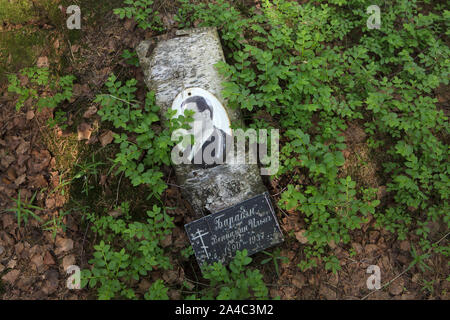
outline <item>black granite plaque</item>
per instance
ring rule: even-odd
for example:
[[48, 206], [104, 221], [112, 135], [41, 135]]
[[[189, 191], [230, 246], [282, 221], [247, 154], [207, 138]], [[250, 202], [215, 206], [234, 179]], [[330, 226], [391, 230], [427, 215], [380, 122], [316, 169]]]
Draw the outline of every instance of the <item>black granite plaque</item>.
[[267, 192], [225, 210], [209, 215], [185, 225], [185, 228], [199, 264], [218, 262], [225, 264], [229, 263], [235, 255], [235, 251], [247, 249], [249, 255], [250, 255], [280, 243], [284, 240], [274, 211]]

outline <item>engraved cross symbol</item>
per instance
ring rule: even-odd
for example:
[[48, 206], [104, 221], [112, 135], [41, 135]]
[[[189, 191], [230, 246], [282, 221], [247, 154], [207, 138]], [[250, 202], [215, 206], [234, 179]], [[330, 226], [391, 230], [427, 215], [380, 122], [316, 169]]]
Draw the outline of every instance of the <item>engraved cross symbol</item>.
[[203, 231], [199, 229], [197, 229], [196, 234], [195, 232], [193, 240], [200, 239], [202, 245], [201, 248], [204, 249], [206, 256], [206, 258], [209, 258], [208, 252], [207, 250], [208, 248], [209, 247], [204, 244], [203, 237], [209, 233], [210, 232], [202, 233]]

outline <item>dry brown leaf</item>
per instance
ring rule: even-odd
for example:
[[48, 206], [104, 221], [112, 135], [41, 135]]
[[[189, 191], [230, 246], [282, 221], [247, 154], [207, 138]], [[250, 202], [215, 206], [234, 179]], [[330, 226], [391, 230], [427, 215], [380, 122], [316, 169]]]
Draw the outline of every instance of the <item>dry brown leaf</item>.
[[17, 163], [19, 167], [22, 167], [29, 158], [30, 160], [30, 156], [28, 155], [19, 155], [17, 158]]
[[56, 204], [56, 202], [54, 198], [53, 197], [51, 198], [47, 198], [45, 202], [46, 207], [47, 209], [51, 209], [55, 208]]
[[17, 259], [13, 259], [9, 261], [7, 265], [7, 268], [12, 269], [14, 269], [16, 267], [17, 263]]
[[30, 148], [30, 142], [23, 141], [18, 147], [17, 146], [16, 152], [18, 155], [23, 154], [25, 154]]
[[408, 240], [404, 240], [400, 242], [400, 248], [402, 251], [409, 252], [410, 250], [410, 242]]
[[97, 143], [99, 140], [97, 136], [95, 134], [94, 136], [90, 136], [92, 137], [87, 141], [86, 140], [86, 144], [91, 145]]
[[337, 297], [336, 292], [330, 288], [325, 284], [322, 284], [319, 289], [319, 295], [320, 295], [324, 297], [328, 300], [335, 300]]
[[10, 214], [3, 214], [2, 220], [3, 222], [3, 229], [5, 229], [14, 224], [14, 219], [12, 215]]
[[14, 284], [18, 277], [20, 273], [20, 271], [18, 270], [12, 270], [2, 277], [2, 280], [10, 284]]
[[45, 273], [45, 279], [47, 280], [44, 284], [42, 291], [47, 296], [52, 294], [57, 291], [59, 284], [59, 273], [57, 270], [51, 269]]
[[73, 53], [77, 53], [79, 51], [80, 47], [80, 45], [73, 45], [72, 44], [71, 49]]
[[17, 243], [14, 247], [16, 255], [21, 255], [21, 254], [24, 250], [25, 247], [23, 243], [22, 242], [18, 242], [20, 243]]
[[171, 235], [167, 235], [162, 241], [161, 239], [161, 245], [163, 248], [170, 247], [168, 246], [172, 245], [172, 237]]
[[37, 61], [37, 67], [40, 68], [47, 68], [49, 67], [49, 63], [48, 58], [47, 56], [41, 56], [43, 57], [39, 57]]
[[100, 185], [105, 186], [106, 184], [107, 179], [107, 175], [101, 175], [100, 180]]
[[35, 266], [38, 272], [41, 270], [44, 265], [43, 255], [40, 253], [39, 253], [35, 255], [31, 258], [31, 261]]
[[115, 41], [113, 40], [115, 39], [110, 39], [108, 42], [108, 48], [109, 52], [114, 52], [116, 50], [116, 46], [117, 46]]
[[55, 197], [55, 203], [56, 207], [60, 208], [63, 207], [66, 202], [66, 198], [62, 195], [60, 194], [56, 194]]
[[307, 238], [304, 234], [305, 234], [306, 230], [301, 230], [295, 233], [296, 238], [300, 243], [304, 244], [308, 243], [308, 239]]
[[81, 85], [79, 84], [74, 84], [73, 87], [73, 96], [77, 97], [81, 95], [83, 90]]
[[296, 288], [301, 289], [304, 285], [305, 287], [306, 281], [304, 275], [300, 274], [296, 275], [294, 275], [291, 281], [292, 281], [292, 283]]
[[367, 244], [364, 248], [365, 252], [368, 254], [370, 254], [377, 251], [378, 250], [378, 246], [374, 244]]
[[111, 212], [108, 212], [109, 215], [114, 218], [118, 218], [119, 217], [123, 215], [121, 214], [123, 214], [121, 209], [119, 207], [118, 209], [110, 211]]
[[392, 295], [399, 295], [403, 292], [404, 280], [401, 278], [399, 278], [389, 285], [389, 293]]
[[140, 292], [144, 293], [148, 291], [151, 286], [151, 284], [148, 280], [144, 279], [139, 283], [138, 287], [140, 291]]
[[18, 78], [20, 81], [21, 86], [27, 86], [29, 82], [29, 78], [26, 76], [21, 74], [17, 76], [19, 77]]
[[99, 137], [99, 139], [101, 143], [102, 147], [106, 147], [104, 146], [111, 144], [114, 139], [114, 132], [113, 132], [110, 130], [109, 130], [105, 132]]
[[30, 290], [31, 286], [32, 285], [34, 281], [34, 277], [29, 276], [25, 276], [20, 278], [16, 285], [16, 287], [23, 291], [27, 291]]
[[185, 232], [180, 228], [175, 228], [172, 234], [173, 234], [173, 238], [174, 240], [173, 245], [178, 248], [180, 248], [184, 247], [188, 240]]
[[91, 136], [93, 130], [91, 126], [89, 124], [82, 122], [78, 127], [78, 139], [79, 141], [84, 140], [89, 140]]
[[56, 254], [58, 255], [64, 252], [66, 252], [72, 250], [74, 244], [72, 239], [60, 238], [59, 236], [56, 241], [56, 245], [57, 247], [55, 251]]
[[16, 179], [17, 177], [15, 170], [12, 166], [11, 168], [9, 168], [7, 172], [7, 177], [10, 178], [8, 179], [12, 181]]
[[125, 29], [128, 31], [133, 31], [135, 27], [137, 24], [135, 20], [133, 19], [126, 19], [124, 25]]
[[25, 182], [26, 178], [26, 174], [23, 174], [17, 178], [14, 183], [15, 183], [16, 186], [20, 186], [21, 184]]
[[29, 110], [26, 114], [26, 118], [28, 121], [33, 119], [35, 116], [35, 114], [33, 110]]
[[63, 258], [63, 267], [64, 271], [68, 271], [67, 270], [70, 266], [75, 265], [76, 259], [75, 260], [75, 255], [71, 254], [73, 255], [69, 255]]
[[49, 164], [51, 160], [51, 156], [48, 150], [43, 150], [39, 151], [33, 150], [32, 153], [32, 157], [33, 158], [28, 161], [28, 166], [31, 172], [29, 173], [39, 173], [43, 171]]
[[83, 114], [83, 117], [88, 119], [89, 118], [96, 114], [98, 110], [95, 106], [90, 106], [92, 107], [89, 107], [87, 111]]
[[354, 242], [352, 244], [352, 248], [355, 250], [356, 254], [361, 254], [363, 250], [362, 245], [358, 243]]
[[176, 283], [179, 278], [179, 276], [178, 272], [173, 270], [170, 270], [163, 273], [163, 277], [164, 281], [170, 284]]
[[168, 295], [171, 300], [180, 300], [181, 298], [181, 292], [178, 290], [171, 289], [170, 291], [169, 289]]
[[1, 159], [0, 162], [3, 167], [7, 168], [11, 165], [10, 164], [14, 162], [15, 158], [14, 156], [8, 155], [1, 155]]
[[40, 175], [34, 176], [29, 178], [31, 186], [37, 188], [43, 188], [48, 186], [48, 182], [47, 181], [42, 174]]
[[47, 251], [44, 256], [44, 257], [43, 261], [45, 265], [54, 265], [55, 263], [55, 262], [50, 252], [48, 251]]

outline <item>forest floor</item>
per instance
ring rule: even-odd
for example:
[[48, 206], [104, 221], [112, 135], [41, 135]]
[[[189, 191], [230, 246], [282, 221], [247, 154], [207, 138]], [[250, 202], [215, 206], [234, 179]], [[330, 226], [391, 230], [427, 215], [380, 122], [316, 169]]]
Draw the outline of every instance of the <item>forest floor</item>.
[[[134, 211], [149, 208], [145, 201], [145, 188], [134, 188], [123, 176], [108, 176], [108, 167], [103, 164], [117, 148], [111, 142], [111, 128], [102, 122], [96, 113], [98, 105], [93, 101], [111, 73], [138, 79], [137, 98], [144, 101], [146, 89], [141, 69], [125, 63], [121, 55], [124, 50], [133, 50], [140, 41], [156, 35], [150, 31], [145, 32], [137, 28], [134, 20], [121, 20], [111, 12], [121, 1], [109, 1], [107, 5], [88, 0], [79, 2], [82, 9], [82, 29], [69, 31], [44, 15], [31, 21], [0, 24], [0, 59], [2, 74], [0, 79], [0, 217], [0, 299], [91, 299], [96, 297], [90, 290], [69, 290], [66, 285], [68, 266], [75, 265], [87, 269], [95, 240], [83, 216], [71, 205], [88, 197], [92, 211], [102, 207], [111, 210], [124, 201], [129, 201]], [[272, 298], [292, 299], [449, 299], [450, 289], [446, 280], [447, 264], [441, 256], [428, 259], [431, 269], [420, 273], [416, 266], [407, 270], [412, 260], [410, 244], [417, 240], [412, 233], [407, 240], [400, 241], [388, 231], [376, 227], [373, 218], [359, 230], [353, 231], [351, 245], [329, 245], [343, 268], [335, 274], [320, 266], [302, 273], [297, 265], [302, 258], [299, 249], [308, 240], [303, 236], [304, 228], [297, 215], [276, 208], [284, 232], [296, 234], [281, 246], [281, 255], [287, 257], [289, 261], [280, 264], [279, 275], [274, 272], [273, 263], [259, 266]], [[7, 91], [8, 84], [4, 75], [18, 72], [21, 68], [32, 65], [48, 66], [62, 74], [73, 74], [77, 78], [72, 101], [65, 108], [69, 125], [65, 130], [48, 127], [47, 121], [55, 116], [52, 111], [35, 112], [27, 107], [16, 113], [15, 101]], [[163, 195], [164, 207], [173, 208], [169, 213], [175, 218], [175, 228], [163, 245], [171, 254], [174, 270], [153, 272], [145, 279], [136, 284], [136, 293], [143, 295], [154, 280], [162, 278], [170, 288], [169, 297], [175, 300], [183, 295], [178, 286], [185, 281], [196, 283], [200, 274], [194, 258], [186, 262], [179, 259], [180, 251], [188, 241], [183, 226], [194, 217], [192, 210], [181, 195], [171, 168], [167, 166], [165, 173], [170, 186]], [[369, 152], [364, 131], [357, 123], [353, 123], [346, 132], [348, 148], [344, 170], [361, 179], [365, 184], [378, 189], [378, 198], [383, 202], [386, 188], [379, 163]], [[31, 199], [36, 190], [44, 190], [36, 198], [40, 218], [47, 223], [44, 229], [40, 221], [30, 218], [27, 224], [19, 226], [14, 214], [4, 211], [14, 205], [13, 198]], [[92, 190], [84, 188], [82, 179], [67, 184], [67, 179], [74, 171], [83, 169], [84, 159], [93, 158], [99, 166], [92, 181], [96, 182]], [[369, 265], [380, 265], [383, 284], [395, 278], [383, 291], [370, 291], [365, 283], [370, 275], [366, 272]], [[275, 204], [286, 184], [282, 178], [265, 182]], [[164, 24], [168, 31], [178, 28], [172, 17], [177, 8], [168, 5], [160, 10], [165, 12]], [[430, 225], [432, 238], [438, 241], [446, 226]], [[253, 264], [258, 265], [266, 256], [260, 253], [253, 257]], [[445, 92], [438, 97], [441, 104], [448, 106], [449, 100]], [[26, 43], [20, 37], [25, 34], [33, 34], [36, 38]], [[435, 279], [431, 288], [425, 289], [424, 278]]]

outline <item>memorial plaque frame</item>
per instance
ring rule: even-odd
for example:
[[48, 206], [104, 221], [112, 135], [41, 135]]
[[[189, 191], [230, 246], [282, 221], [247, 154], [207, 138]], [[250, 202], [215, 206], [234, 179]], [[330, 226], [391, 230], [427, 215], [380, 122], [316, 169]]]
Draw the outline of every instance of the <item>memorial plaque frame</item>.
[[284, 238], [281, 230], [274, 210], [271, 203], [268, 192], [262, 194], [242, 202], [234, 206], [213, 214], [209, 215], [185, 225], [186, 232], [191, 243], [198, 262], [201, 266], [206, 263], [220, 262], [224, 264], [228, 264], [234, 256], [237, 250], [247, 249], [249, 255], [251, 255], [283, 242]]

